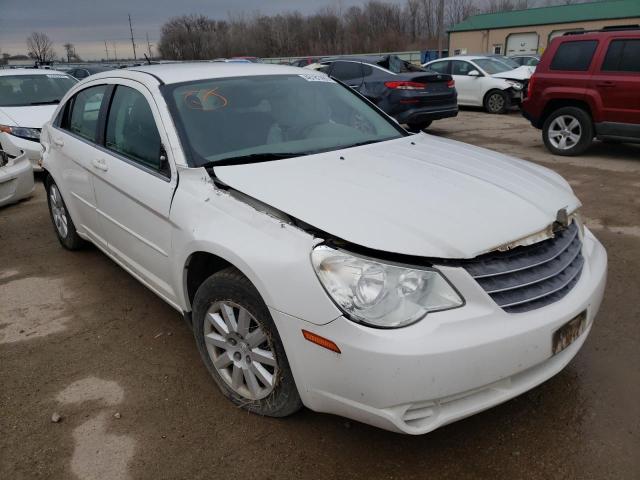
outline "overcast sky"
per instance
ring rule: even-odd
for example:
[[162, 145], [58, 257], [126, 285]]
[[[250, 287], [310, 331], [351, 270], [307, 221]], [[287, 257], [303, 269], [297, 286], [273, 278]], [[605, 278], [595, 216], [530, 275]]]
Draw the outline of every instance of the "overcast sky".
[[[131, 13], [138, 57], [147, 49], [146, 38], [147, 33], [153, 46], [158, 42], [161, 26], [168, 18], [182, 14], [201, 13], [213, 18], [224, 19], [230, 14], [259, 12], [267, 14], [296, 10], [306, 13], [313, 13], [323, 6], [330, 5], [350, 6], [356, 4], [363, 4], [363, 0], [180, 0], [0, 0], [0, 51], [15, 54], [26, 54], [26, 37], [33, 31], [45, 32], [54, 42], [57, 56], [61, 56], [64, 52], [62, 45], [67, 42], [75, 43], [78, 54], [84, 59], [96, 59], [105, 58], [105, 40], [109, 51], [109, 58], [113, 57], [115, 47], [118, 57], [133, 57], [127, 15]], [[403, 0], [390, 0], [403, 4]]]

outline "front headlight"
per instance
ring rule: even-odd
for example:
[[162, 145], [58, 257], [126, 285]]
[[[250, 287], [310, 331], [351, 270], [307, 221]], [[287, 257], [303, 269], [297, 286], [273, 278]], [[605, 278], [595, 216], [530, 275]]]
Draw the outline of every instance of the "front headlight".
[[20, 138], [36, 142], [40, 142], [40, 129], [34, 128], [19, 127], [0, 125], [0, 132], [4, 132]]
[[523, 84], [519, 82], [510, 80], [507, 80], [507, 83], [515, 90], [522, 90], [523, 88]]
[[323, 286], [330, 296], [351, 320], [378, 327], [392, 328], [405, 326], [420, 320], [429, 312], [445, 310], [462, 306], [464, 301], [439, 271], [429, 268], [411, 268], [388, 264], [350, 254], [321, 244], [312, 251], [311, 258], [313, 266]]

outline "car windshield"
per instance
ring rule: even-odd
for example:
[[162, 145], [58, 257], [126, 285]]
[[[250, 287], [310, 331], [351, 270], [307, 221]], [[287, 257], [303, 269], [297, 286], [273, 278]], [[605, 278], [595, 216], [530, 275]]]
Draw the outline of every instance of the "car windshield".
[[190, 165], [197, 166], [271, 160], [292, 156], [298, 156], [403, 137], [404, 132], [349, 89], [340, 85], [322, 73], [311, 72], [307, 74], [254, 76], [215, 79], [164, 86], [163, 93], [168, 102], [181, 137], [190, 154]]
[[32, 106], [36, 105], [57, 104], [65, 94], [77, 81], [71, 77], [62, 73], [52, 73], [50, 74], [18, 75], [0, 76], [0, 107]]
[[505, 72], [513, 69], [513, 68], [500, 61], [489, 58], [482, 58], [480, 59], [475, 59], [474, 61], [478, 66], [491, 75], [493, 74]]

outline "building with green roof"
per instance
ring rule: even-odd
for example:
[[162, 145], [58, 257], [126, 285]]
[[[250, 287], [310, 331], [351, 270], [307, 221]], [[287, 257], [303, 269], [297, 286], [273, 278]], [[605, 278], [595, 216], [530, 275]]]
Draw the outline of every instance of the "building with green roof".
[[449, 29], [449, 52], [456, 54], [498, 53], [508, 55], [529, 55], [542, 53], [552, 39], [568, 31], [585, 30], [593, 30], [615, 26], [640, 25], [640, 0], [614, 0], [535, 8], [497, 13], [474, 15]]

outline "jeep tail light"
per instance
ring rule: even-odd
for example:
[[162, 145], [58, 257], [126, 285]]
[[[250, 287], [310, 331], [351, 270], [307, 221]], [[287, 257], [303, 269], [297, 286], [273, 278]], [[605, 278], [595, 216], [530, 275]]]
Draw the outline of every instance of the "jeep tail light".
[[406, 81], [389, 81], [384, 84], [387, 88], [391, 89], [406, 90], [422, 90], [426, 88], [426, 84], [422, 83]]
[[530, 77], [526, 91], [526, 97], [528, 98], [532, 96], [536, 75], [535, 77], [535, 74]]

